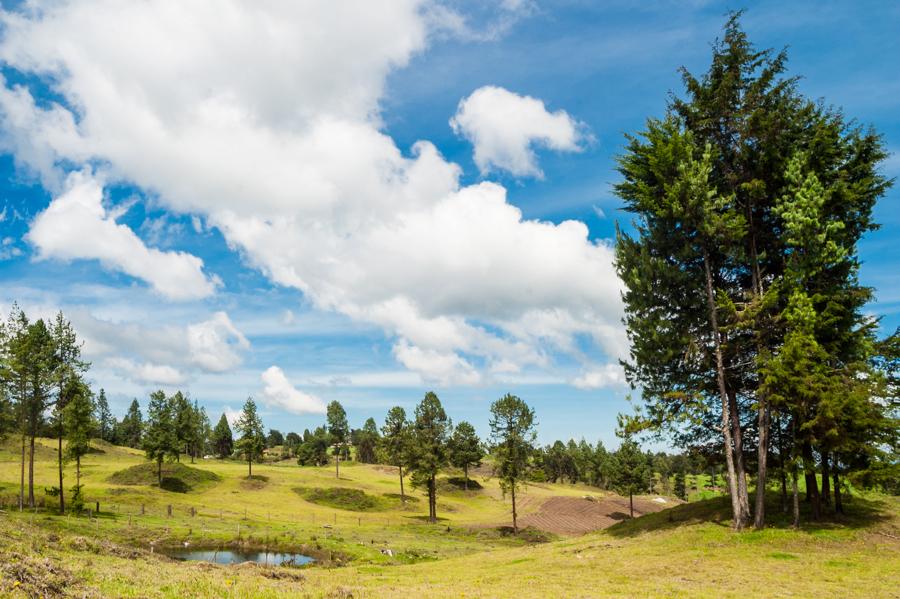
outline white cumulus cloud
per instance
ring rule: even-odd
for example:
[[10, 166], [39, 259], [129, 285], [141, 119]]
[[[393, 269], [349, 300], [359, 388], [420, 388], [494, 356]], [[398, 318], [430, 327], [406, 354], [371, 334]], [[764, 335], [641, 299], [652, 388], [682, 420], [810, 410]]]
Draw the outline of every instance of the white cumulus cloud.
[[[427, 0], [272, 3], [227, 0], [172, 3], [164, 0], [127, 3], [114, 0], [31, 0], [27, 10], [0, 12], [0, 60], [6, 67], [40, 76], [65, 103], [36, 102], [27, 87], [0, 84], [0, 125], [3, 144], [51, 186], [68, 164], [103, 164], [107, 180], [138, 185], [171, 212], [199, 217], [204, 229], [216, 228], [244, 260], [279, 285], [298, 289], [313, 306], [381, 327], [394, 345], [396, 360], [429, 381], [480, 383], [493, 375], [531, 367], [552, 368], [552, 350], [580, 357], [583, 349], [575, 339], [593, 340], [598, 350], [618, 357], [622, 351], [620, 286], [610, 246], [592, 239], [581, 221], [554, 223], [526, 219], [497, 184], [459, 185], [460, 170], [426, 140], [402, 150], [383, 130], [380, 111], [387, 75], [426, 48], [431, 33]], [[474, 136], [477, 161], [518, 174], [540, 174], [532, 152], [535, 145], [572, 152], [581, 146], [580, 125], [563, 112], [548, 112], [541, 101], [494, 88], [482, 88], [464, 101], [454, 119], [460, 132]], [[151, 269], [143, 264], [128, 267], [171, 295], [208, 292], [214, 284], [200, 269]], [[217, 334], [201, 330], [187, 360], [212, 371], [226, 366], [243, 344], [220, 322], [215, 330], [232, 337], [217, 353], [203, 350], [203, 341]], [[55, 255], [95, 256], [80, 239], [67, 238], [53, 247]], [[119, 227], [98, 209], [100, 191], [93, 191], [91, 224]], [[187, 255], [159, 252], [185, 266]], [[499, 122], [498, 111], [514, 112], [509, 123]], [[117, 254], [105, 258], [123, 271]], [[518, 11], [530, 3], [511, 2]]]
[[457, 111], [449, 123], [455, 132], [469, 140], [474, 145], [474, 161], [484, 175], [492, 170], [505, 170], [516, 176], [542, 177], [534, 150], [536, 146], [558, 151], [581, 151], [584, 138], [584, 127], [563, 110], [549, 112], [541, 100], [528, 96], [522, 96], [497, 86], [485, 86], [475, 90], [472, 94], [460, 101]]
[[160, 294], [172, 300], [187, 300], [207, 297], [215, 291], [216, 281], [204, 274], [202, 260], [191, 254], [148, 248], [130, 228], [116, 222], [115, 215], [109, 214], [103, 206], [103, 187], [89, 172], [74, 172], [68, 176], [65, 192], [54, 199], [49, 206], [34, 219], [26, 238], [37, 250], [38, 259], [97, 259], [106, 267], [146, 281]]
[[324, 403], [319, 397], [302, 392], [293, 386], [279, 367], [272, 366], [260, 375], [264, 386], [261, 398], [267, 406], [281, 409], [296, 414], [323, 414], [327, 411]]
[[625, 375], [622, 367], [618, 364], [609, 363], [587, 371], [572, 381], [572, 385], [581, 389], [594, 389], [612, 387], [618, 387], [626, 385]]

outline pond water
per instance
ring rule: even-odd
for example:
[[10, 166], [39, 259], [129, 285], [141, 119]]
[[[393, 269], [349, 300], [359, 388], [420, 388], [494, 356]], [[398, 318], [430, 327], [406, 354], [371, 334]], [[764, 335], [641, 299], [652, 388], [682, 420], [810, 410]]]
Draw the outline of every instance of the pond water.
[[286, 553], [231, 550], [178, 550], [164, 551], [165, 555], [177, 560], [186, 561], [203, 561], [225, 565], [252, 562], [265, 565], [275, 565], [298, 566], [313, 562], [315, 558], [297, 553]]

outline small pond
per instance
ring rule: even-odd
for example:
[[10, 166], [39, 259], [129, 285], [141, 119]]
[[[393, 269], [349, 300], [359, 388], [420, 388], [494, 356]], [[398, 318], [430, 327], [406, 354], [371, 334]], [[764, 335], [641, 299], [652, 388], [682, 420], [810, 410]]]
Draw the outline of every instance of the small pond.
[[196, 550], [172, 550], [164, 551], [165, 555], [180, 561], [204, 561], [223, 565], [253, 562], [264, 565], [300, 566], [313, 562], [315, 558], [297, 553], [286, 553], [255, 551], [194, 549]]

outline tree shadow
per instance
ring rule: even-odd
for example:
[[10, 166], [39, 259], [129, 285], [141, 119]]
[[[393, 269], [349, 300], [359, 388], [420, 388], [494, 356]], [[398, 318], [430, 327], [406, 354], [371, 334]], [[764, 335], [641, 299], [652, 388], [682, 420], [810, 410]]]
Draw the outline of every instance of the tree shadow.
[[[674, 529], [684, 526], [705, 523], [713, 523], [729, 529], [732, 521], [730, 499], [724, 496], [679, 505], [657, 512], [618, 522], [605, 531], [616, 537], [632, 537], [648, 532]], [[850, 496], [844, 498], [844, 514], [835, 513], [832, 506], [823, 506], [821, 518], [816, 521], [812, 519], [812, 506], [801, 498], [800, 509], [800, 531], [814, 533], [830, 530], [868, 528], [891, 519], [891, 509], [887, 501], [868, 497]], [[766, 529], [792, 529], [792, 513], [783, 511], [780, 494], [773, 492], [766, 497]]]

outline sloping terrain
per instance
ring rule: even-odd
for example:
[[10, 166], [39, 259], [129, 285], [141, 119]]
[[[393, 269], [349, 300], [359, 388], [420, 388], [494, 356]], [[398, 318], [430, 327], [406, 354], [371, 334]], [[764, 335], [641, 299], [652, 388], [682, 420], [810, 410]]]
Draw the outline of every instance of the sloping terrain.
[[[563, 535], [577, 535], [607, 528], [629, 517], [629, 499], [622, 497], [560, 497], [547, 498], [540, 506], [537, 511], [526, 515], [518, 519], [519, 527], [533, 527], [546, 532]], [[671, 507], [675, 504], [669, 499], [666, 503], [640, 498], [634, 498], [634, 512], [636, 517]]]

